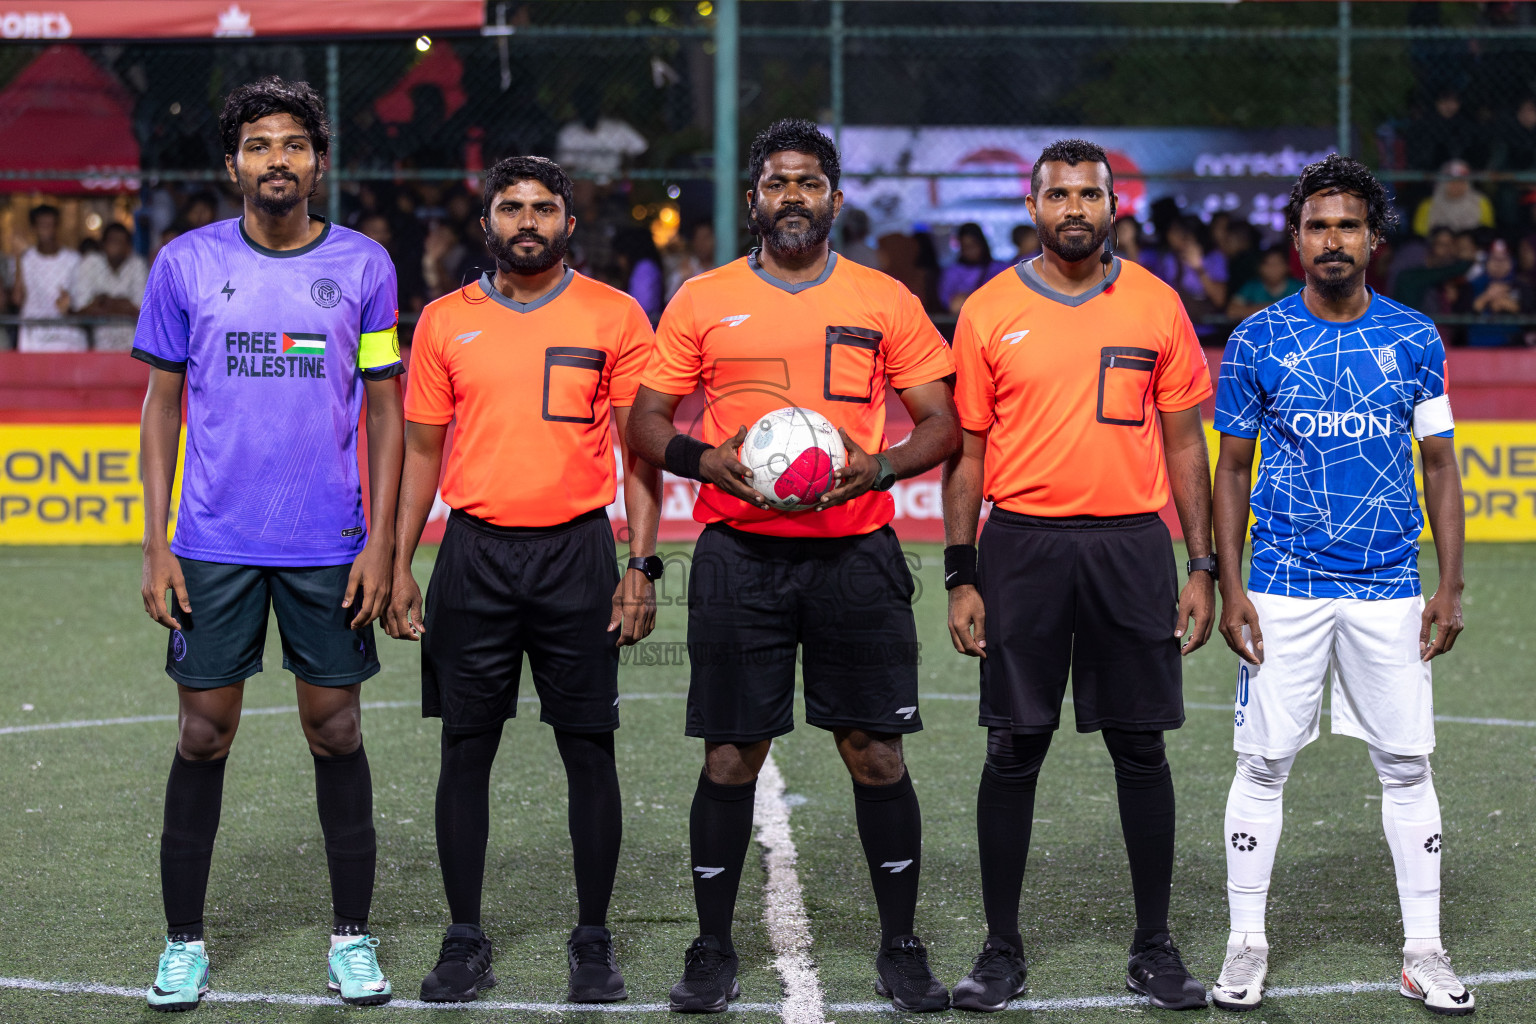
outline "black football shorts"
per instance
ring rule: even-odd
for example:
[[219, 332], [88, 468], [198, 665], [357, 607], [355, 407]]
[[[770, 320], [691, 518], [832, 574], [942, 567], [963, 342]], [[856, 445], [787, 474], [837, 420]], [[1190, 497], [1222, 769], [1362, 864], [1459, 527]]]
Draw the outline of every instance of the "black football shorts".
[[608, 732], [618, 727], [618, 631], [609, 631], [613, 595], [620, 579], [612, 530], [604, 509], [596, 509], [562, 525], [533, 528], [495, 526], [457, 509], [451, 513], [426, 594], [422, 662], [423, 717], [441, 717], [445, 731], [456, 733], [484, 732], [515, 716], [523, 657], [527, 654], [541, 707], [540, 720], [558, 729], [574, 732]]
[[1175, 729], [1184, 723], [1180, 642], [1175, 636], [1178, 596], [1177, 572], [1169, 532], [1158, 515], [1052, 518], [1026, 516], [994, 508], [980, 537], [977, 584], [985, 606], [986, 658], [981, 660], [980, 724], [1025, 734], [1056, 731], [1070, 670], [1077, 731], [1091, 732], [1106, 728], [1143, 731]]
[[802, 662], [807, 723], [826, 729], [849, 727], [880, 734], [910, 733], [922, 729], [917, 700], [919, 652], [913, 614], [914, 581], [894, 532], [887, 526], [866, 535], [828, 538], [785, 538], [747, 533], [718, 523], [705, 527], [696, 545], [688, 582], [689, 606], [688, 645], [691, 668], [686, 734], [715, 742], [749, 744], [792, 731], [796, 661]]

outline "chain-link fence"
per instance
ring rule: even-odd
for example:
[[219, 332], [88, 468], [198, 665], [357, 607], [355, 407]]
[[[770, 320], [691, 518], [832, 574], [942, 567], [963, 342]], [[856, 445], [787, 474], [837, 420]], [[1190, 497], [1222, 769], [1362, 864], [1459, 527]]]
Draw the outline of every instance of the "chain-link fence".
[[[920, 293], [941, 320], [956, 305], [941, 285], [950, 266], [977, 258], [959, 243], [960, 225], [973, 223], [998, 263], [1034, 247], [1023, 202], [1031, 162], [1047, 140], [1076, 133], [1104, 143], [1116, 167], [1127, 249], [1181, 288], [1197, 263], [1225, 278], [1220, 294], [1187, 295], [1192, 309], [1214, 324], [1239, 309], [1231, 301], [1260, 276], [1264, 248], [1282, 240], [1280, 208], [1297, 170], [1320, 153], [1343, 149], [1374, 165], [1397, 193], [1403, 226], [1373, 279], [1391, 293], [1403, 271], [1448, 271], [1410, 274], [1414, 301], [1450, 324], [1536, 314], [1536, 4], [1343, 3], [1213, 4], [930, 2], [742, 2], [736, 86], [737, 163], [754, 133], [780, 116], [814, 116], [841, 142], [849, 205], [842, 244], [860, 245]], [[221, 100], [234, 85], [267, 73], [310, 80], [328, 100], [335, 133], [332, 167], [319, 208], [385, 243], [401, 271], [403, 318], [489, 263], [477, 229], [476, 173], [507, 154], [548, 153], [580, 180], [575, 258], [585, 270], [628, 288], [640, 263], [654, 260], [672, 284], [713, 260], [715, 229], [745, 235], [716, 217], [717, 12], [709, 1], [491, 2], [483, 34], [327, 41], [0, 45], [0, 117], [15, 120], [52, 103], [96, 112], [106, 144], [57, 150], [89, 156], [51, 164], [33, 152], [0, 157], [0, 244], [13, 258], [32, 238], [27, 212], [44, 197], [61, 209], [63, 242], [78, 246], [116, 219], [134, 228], [136, 249], [147, 257], [172, 233], [239, 210], [223, 172], [216, 122]], [[1477, 302], [1509, 262], [1512, 298]], [[642, 301], [655, 312], [669, 285]], [[1525, 341], [1523, 329], [1510, 325], [1502, 340]]]

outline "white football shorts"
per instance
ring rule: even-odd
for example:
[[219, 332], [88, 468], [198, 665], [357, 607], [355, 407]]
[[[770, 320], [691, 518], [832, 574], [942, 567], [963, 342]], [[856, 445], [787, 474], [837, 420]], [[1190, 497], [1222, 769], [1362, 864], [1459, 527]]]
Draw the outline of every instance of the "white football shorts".
[[1430, 664], [1420, 661], [1419, 643], [1423, 596], [1383, 600], [1340, 598], [1300, 598], [1250, 592], [1264, 642], [1264, 662], [1256, 667], [1239, 660], [1235, 709], [1234, 749], [1272, 759], [1293, 755], [1319, 736], [1325, 680], [1332, 674], [1331, 732], [1354, 737], [1393, 754], [1411, 756], [1431, 753], [1435, 744]]

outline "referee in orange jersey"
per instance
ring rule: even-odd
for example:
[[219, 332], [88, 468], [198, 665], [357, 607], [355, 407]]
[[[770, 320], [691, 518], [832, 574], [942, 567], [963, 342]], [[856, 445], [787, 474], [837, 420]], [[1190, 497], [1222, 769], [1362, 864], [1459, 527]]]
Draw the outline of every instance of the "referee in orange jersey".
[[[653, 342], [650, 324], [634, 299], [563, 265], [571, 229], [572, 182], [557, 164], [539, 157], [513, 157], [498, 163], [486, 176], [482, 225], [498, 270], [426, 306], [416, 330], [405, 406], [406, 444], [388, 632], [399, 639], [422, 640], [423, 714], [442, 719], [441, 766], [436, 799], [437, 844], [451, 921], [436, 967], [421, 984], [424, 1001], [464, 1002], [494, 984], [490, 941], [481, 930], [481, 901], [489, 823], [489, 778], [505, 721], [515, 716], [523, 655], [528, 655], [543, 722], [551, 724], [566, 773], [578, 919], [568, 942], [569, 1002], [610, 1002], [627, 997], [606, 920], [623, 830], [614, 741], [618, 720], [618, 646], [642, 639], [654, 624], [658, 473], [625, 455], [630, 560], [621, 575], [606, 510], [616, 492], [610, 413], [621, 435]], [[448, 423], [456, 430], [442, 485], [442, 498], [452, 509], [427, 592], [426, 623], [410, 563], [436, 492]]]
[[[731, 922], [751, 833], [756, 781], [774, 739], [793, 730], [797, 653], [802, 656], [806, 721], [830, 732], [852, 778], [856, 822], [882, 924], [876, 990], [905, 1012], [939, 1011], [948, 1007], [948, 991], [931, 973], [924, 944], [913, 934], [921, 867], [921, 811], [903, 756], [902, 737], [920, 729], [913, 580], [893, 529], [892, 483], [938, 466], [959, 444], [960, 426], [950, 391], [954, 366], [948, 348], [910, 291], [889, 276], [837, 256], [828, 237], [842, 203], [837, 147], [810, 121], [785, 118], [758, 134], [749, 153], [748, 215], [762, 245], [751, 254], [687, 281], [667, 306], [630, 421], [630, 444], [645, 458], [701, 485], [693, 515], [705, 525], [695, 547], [688, 594], [690, 674], [686, 732], [705, 741], [705, 763], [692, 804], [689, 839], [700, 934], [686, 953], [684, 975], [671, 992], [671, 1008], [681, 1012], [720, 1012], [740, 993]], [[810, 510], [782, 513], [766, 507], [737, 456], [748, 425], [786, 405], [814, 409], [840, 429], [849, 457], [833, 488]], [[676, 429], [673, 418], [682, 398], [702, 385], [707, 402], [697, 438]], [[885, 435], [888, 382], [915, 422], [910, 436], [893, 447]]]
[[[1174, 792], [1162, 734], [1183, 724], [1181, 658], [1206, 643], [1213, 619], [1215, 565], [1211, 550], [1211, 485], [1199, 403], [1212, 394], [1209, 372], [1178, 294], [1138, 265], [1115, 258], [1108, 243], [1116, 209], [1112, 173], [1102, 148], [1079, 139], [1047, 146], [1033, 167], [1028, 209], [1039, 230], [1044, 252], [980, 287], [961, 308], [954, 344], [963, 448], [947, 465], [943, 489], [950, 633], [957, 651], [980, 658], [980, 724], [988, 729], [988, 750], [980, 782], [977, 817], [983, 898], [989, 934], [971, 972], [953, 991], [955, 1007], [998, 1011], [1025, 987], [1019, 908], [1038, 773], [1056, 729], [1070, 669], [1077, 730], [1101, 732], [1114, 764], [1137, 917], [1126, 983], [1161, 1009], [1203, 1008], [1205, 988], [1189, 974], [1169, 936], [1168, 914], [1174, 853]], [[1158, 515], [1172, 490], [1189, 551], [1188, 580], [1180, 593], [1170, 535]], [[977, 550], [977, 525], [983, 495], [995, 504]]]

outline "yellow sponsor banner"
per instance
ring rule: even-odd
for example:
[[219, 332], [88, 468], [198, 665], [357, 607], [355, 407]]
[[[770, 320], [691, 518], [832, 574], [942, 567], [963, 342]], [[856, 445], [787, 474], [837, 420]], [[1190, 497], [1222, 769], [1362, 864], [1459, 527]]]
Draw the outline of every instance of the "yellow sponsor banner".
[[[32, 424], [0, 423], [0, 544], [109, 544], [142, 542], [144, 520], [137, 424]], [[172, 496], [171, 510], [173, 518], [180, 486]]]
[[1457, 422], [1455, 436], [1463, 487], [1467, 539], [1477, 541], [1536, 541], [1536, 421], [1483, 421]]
[[[0, 423], [0, 544], [99, 544], [138, 543], [142, 540], [143, 513], [137, 424], [32, 424]], [[1456, 426], [1457, 455], [1462, 474], [1468, 541], [1536, 541], [1536, 421], [1478, 421], [1463, 421]], [[1218, 435], [1208, 428], [1214, 467]], [[174, 518], [179, 490], [179, 474], [170, 509]]]

